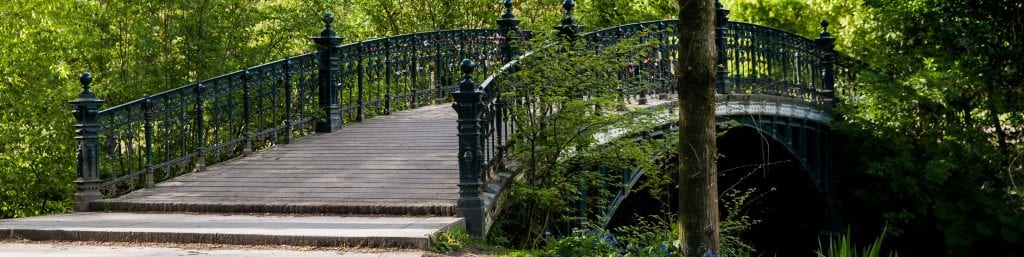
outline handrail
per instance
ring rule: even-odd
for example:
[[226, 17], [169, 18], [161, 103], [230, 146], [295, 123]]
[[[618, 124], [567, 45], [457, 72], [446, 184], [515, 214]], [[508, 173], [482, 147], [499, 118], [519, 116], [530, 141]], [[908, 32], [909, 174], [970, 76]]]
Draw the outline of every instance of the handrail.
[[[725, 87], [719, 89], [719, 94], [762, 94], [788, 97], [802, 100], [808, 104], [824, 106], [836, 102], [830, 91], [837, 90], [846, 95], [853, 94], [854, 89], [852, 84], [848, 83], [854, 79], [858, 71], [864, 69], [867, 65], [840, 53], [824, 48], [820, 39], [808, 39], [796, 34], [765, 26], [742, 22], [726, 21], [722, 34], [723, 45], [725, 76], [720, 79]], [[631, 37], [643, 31], [649, 31], [648, 35], [642, 38], [643, 42], [651, 41], [656, 39], [661, 42], [662, 55], [669, 57], [666, 67], [674, 65], [678, 49], [664, 44], [677, 40], [675, 34], [667, 32], [677, 28], [679, 20], [660, 20], [626, 24], [586, 33], [581, 37], [602, 45], [608, 45], [625, 38]], [[824, 71], [826, 66], [834, 66], [835, 72], [835, 82], [838, 88], [832, 89], [825, 85]], [[671, 69], [664, 69], [661, 76], [670, 80], [675, 79]], [[829, 63], [824, 59], [830, 51], [835, 58]]]
[[[98, 181], [89, 187], [97, 187], [104, 197], [114, 197], [186, 173], [205, 170], [205, 166], [249, 154], [256, 150], [291, 142], [293, 138], [307, 135], [317, 131], [313, 124], [327, 116], [340, 117], [339, 126], [346, 122], [356, 122], [368, 117], [445, 101], [454, 89], [458, 62], [464, 58], [476, 59], [486, 71], [490, 63], [500, 62], [495, 51], [502, 37], [496, 29], [468, 29], [413, 33], [350, 43], [333, 47], [331, 52], [307, 53], [243, 69], [96, 111], [96, 172]], [[325, 109], [318, 105], [322, 95], [320, 68], [328, 64], [335, 83], [332, 89], [338, 109]], [[322, 62], [324, 54], [330, 54], [330, 63]]]

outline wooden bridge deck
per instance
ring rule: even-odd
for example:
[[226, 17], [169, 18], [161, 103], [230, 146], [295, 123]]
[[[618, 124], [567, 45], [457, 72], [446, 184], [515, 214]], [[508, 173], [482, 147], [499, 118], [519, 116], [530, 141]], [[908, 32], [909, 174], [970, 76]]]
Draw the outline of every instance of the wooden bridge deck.
[[154, 188], [137, 191], [118, 198], [95, 202], [93, 207], [102, 210], [145, 211], [218, 212], [279, 213], [428, 215], [457, 216], [458, 179], [456, 114], [449, 103], [419, 108], [348, 124], [338, 132], [308, 136], [288, 145], [282, 145], [245, 157], [210, 166], [207, 171], [186, 175], [158, 184]]

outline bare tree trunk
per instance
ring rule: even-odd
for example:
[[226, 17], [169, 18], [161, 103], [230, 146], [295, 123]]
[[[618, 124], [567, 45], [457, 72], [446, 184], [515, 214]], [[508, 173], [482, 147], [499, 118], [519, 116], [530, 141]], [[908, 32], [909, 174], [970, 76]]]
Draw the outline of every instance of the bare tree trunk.
[[708, 250], [717, 257], [719, 248], [719, 217], [716, 158], [717, 154], [715, 122], [715, 77], [717, 58], [715, 39], [715, 0], [678, 0], [680, 8], [679, 19], [679, 61], [678, 82], [680, 129], [679, 155], [680, 160], [679, 181], [679, 222], [681, 226], [679, 238], [688, 247], [684, 250], [686, 256], [703, 256]]

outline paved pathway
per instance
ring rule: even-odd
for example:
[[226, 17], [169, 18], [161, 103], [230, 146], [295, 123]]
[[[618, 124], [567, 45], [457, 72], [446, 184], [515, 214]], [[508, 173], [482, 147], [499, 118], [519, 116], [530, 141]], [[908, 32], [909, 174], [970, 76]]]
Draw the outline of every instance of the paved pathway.
[[288, 145], [283, 145], [245, 157], [212, 166], [205, 172], [182, 176], [159, 184], [155, 188], [137, 191], [115, 199], [103, 200], [98, 209], [128, 211], [156, 211], [286, 213], [428, 215], [457, 216], [458, 180], [456, 113], [448, 103], [399, 112], [389, 116], [380, 116], [361, 122], [348, 124], [338, 132], [308, 136]]
[[0, 243], [0, 256], [9, 257], [135, 257], [143, 256], [156, 257], [202, 256], [207, 257], [417, 257], [422, 256], [423, 252], [347, 252], [314, 250], [310, 251], [282, 250], [199, 249], [160, 247], [123, 246], [102, 246], [59, 243]]
[[429, 246], [428, 235], [462, 221], [460, 217], [349, 217], [327, 216], [243, 215], [152, 213], [87, 213], [79, 213], [0, 220], [0, 239], [137, 242], [186, 243], [200, 243], [250, 245], [295, 245], [332, 247], [341, 246], [418, 248], [425, 249]]

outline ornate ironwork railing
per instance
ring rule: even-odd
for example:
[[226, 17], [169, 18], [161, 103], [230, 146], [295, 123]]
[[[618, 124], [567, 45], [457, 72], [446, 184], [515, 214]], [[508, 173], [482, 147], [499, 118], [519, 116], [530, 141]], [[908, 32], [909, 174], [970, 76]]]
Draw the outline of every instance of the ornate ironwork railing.
[[635, 40], [634, 44], [647, 46], [643, 52], [636, 52], [629, 60], [615, 60], [626, 63], [625, 68], [620, 76], [634, 82], [625, 85], [620, 90], [623, 96], [629, 98], [634, 97], [638, 98], [638, 102], [645, 102], [649, 94], [656, 94], [660, 97], [675, 93], [676, 78], [673, 74], [672, 68], [676, 59], [678, 48], [675, 34], [673, 32], [677, 22], [669, 20], [661, 20], [627, 24], [585, 33], [580, 36], [599, 49], [603, 49], [627, 40]]
[[105, 109], [99, 110], [100, 101], [88, 90], [92, 75], [83, 75], [83, 94], [73, 103], [78, 123], [79, 173], [76, 209], [87, 210], [89, 202], [106, 197], [114, 197], [186, 173], [205, 170], [206, 166], [241, 156], [315, 132], [329, 132], [339, 129], [345, 122], [358, 122], [365, 118], [450, 100], [450, 96], [460, 75], [458, 66], [462, 59], [474, 59], [485, 72], [477, 75], [482, 78], [492, 63], [500, 62], [500, 43], [505, 39], [498, 29], [451, 30], [408, 34], [341, 45], [341, 38], [336, 37], [330, 26], [333, 16], [325, 17], [326, 27], [319, 37], [313, 39], [320, 47], [318, 52], [291, 57], [223, 75]]
[[[729, 95], [758, 94], [784, 97], [802, 101], [806, 103], [831, 107], [837, 89], [844, 95], [854, 95], [853, 82], [859, 70], [865, 69], [866, 65], [833, 50], [834, 40], [827, 31], [828, 23], [822, 22], [823, 31], [820, 37], [812, 40], [798, 35], [772, 28], [753, 24], [724, 20], [724, 25], [719, 27], [718, 39], [720, 59], [720, 72], [718, 80], [718, 93]], [[643, 85], [660, 85], [656, 88], [640, 89], [628, 89], [627, 93], [638, 94], [650, 89], [660, 94], [674, 93], [676, 61], [678, 55], [677, 20], [661, 20], [621, 25], [584, 34], [584, 38], [600, 47], [606, 47], [633, 38], [640, 44], [652, 44], [651, 51], [628, 61], [637, 70], [626, 74], [644, 74], [637, 78], [646, 81]]]
[[249, 154], [254, 150], [280, 143], [289, 143], [294, 137], [309, 134], [311, 126], [318, 114], [313, 101], [317, 92], [316, 54], [305, 54], [249, 68], [160, 93], [102, 110], [98, 112], [98, 174], [102, 181], [99, 188], [105, 196], [116, 196], [188, 172], [205, 169], [206, 165]]

